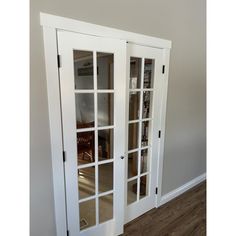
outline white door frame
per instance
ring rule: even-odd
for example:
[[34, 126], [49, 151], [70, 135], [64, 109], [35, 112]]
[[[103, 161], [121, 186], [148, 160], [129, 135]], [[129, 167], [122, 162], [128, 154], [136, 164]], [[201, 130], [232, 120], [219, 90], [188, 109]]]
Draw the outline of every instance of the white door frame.
[[58, 68], [57, 29], [108, 38], [123, 39], [130, 43], [163, 49], [162, 50], [163, 64], [165, 67], [165, 73], [163, 73], [163, 77], [162, 84], [158, 84], [161, 92], [162, 90], [159, 108], [160, 119], [158, 125], [161, 131], [161, 138], [159, 139], [158, 162], [158, 193], [156, 203], [156, 207], [160, 206], [162, 178], [163, 160], [164, 149], [165, 127], [166, 106], [168, 81], [169, 60], [171, 45], [171, 41], [162, 39], [129, 32], [79, 21], [67, 18], [52, 15], [43, 13], [40, 13], [40, 22], [43, 27], [44, 45], [45, 61], [48, 99], [49, 113], [50, 136], [51, 144], [51, 152], [53, 176], [54, 199], [55, 217], [57, 236], [65, 236], [67, 232], [66, 202], [65, 195], [64, 169], [63, 156], [63, 146], [61, 114], [60, 93], [60, 88]]

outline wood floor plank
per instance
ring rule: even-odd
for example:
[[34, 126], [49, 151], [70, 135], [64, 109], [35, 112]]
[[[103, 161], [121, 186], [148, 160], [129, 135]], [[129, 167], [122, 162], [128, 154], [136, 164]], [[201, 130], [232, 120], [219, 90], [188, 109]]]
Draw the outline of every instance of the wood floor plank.
[[176, 198], [157, 209], [153, 209], [129, 223], [125, 225], [124, 236], [206, 236], [206, 182], [204, 181], [198, 185]]

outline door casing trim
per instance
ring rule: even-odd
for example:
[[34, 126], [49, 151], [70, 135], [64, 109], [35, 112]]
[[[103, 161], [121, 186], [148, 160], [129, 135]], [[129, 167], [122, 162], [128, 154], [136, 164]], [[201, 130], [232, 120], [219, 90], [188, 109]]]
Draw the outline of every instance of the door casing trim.
[[161, 106], [159, 111], [160, 117], [159, 125], [161, 132], [161, 138], [159, 142], [158, 159], [158, 176], [157, 180], [158, 186], [158, 193], [156, 196], [156, 207], [160, 206], [161, 198], [162, 175], [163, 167], [165, 128], [167, 93], [168, 81], [169, 61], [171, 45], [171, 41], [154, 37], [134, 33], [84, 22], [76, 20], [44, 13], [40, 13], [40, 23], [43, 28], [44, 49], [47, 87], [50, 134], [53, 180], [54, 203], [55, 221], [56, 226], [57, 236], [64, 236], [67, 232], [67, 225], [65, 187], [63, 155], [63, 147], [62, 126], [61, 115], [60, 92], [59, 74], [57, 57], [58, 53], [57, 38], [57, 29], [102, 37], [120, 39], [126, 40], [126, 42], [145, 46], [158, 48], [162, 49], [163, 55], [163, 65], [165, 65], [165, 72], [163, 75], [163, 82], [160, 88], [162, 92]]

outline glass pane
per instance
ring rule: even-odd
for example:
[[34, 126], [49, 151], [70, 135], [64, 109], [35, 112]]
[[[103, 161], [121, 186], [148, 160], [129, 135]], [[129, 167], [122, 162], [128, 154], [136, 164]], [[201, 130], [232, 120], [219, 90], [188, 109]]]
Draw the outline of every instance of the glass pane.
[[87, 51], [74, 50], [73, 52], [74, 62], [74, 71], [75, 85], [75, 89], [93, 89], [94, 84], [93, 79], [94, 75], [93, 77], [93, 52]]
[[113, 161], [112, 163], [102, 164], [98, 166], [98, 177], [99, 177], [98, 181], [98, 185], [99, 193], [108, 191], [113, 190]]
[[140, 58], [131, 57], [130, 60], [130, 89], [135, 89], [140, 88], [141, 80], [141, 71], [142, 59]]
[[77, 133], [77, 153], [78, 165], [80, 165], [90, 163], [95, 161], [95, 146], [94, 131], [90, 131], [86, 132], [83, 132]]
[[144, 175], [146, 176], [142, 176], [140, 179], [140, 199], [141, 199], [147, 196], [148, 194], [148, 186], [149, 180], [148, 175]]
[[152, 92], [148, 91], [147, 91], [146, 90], [143, 94], [143, 118], [150, 118], [152, 116], [151, 111], [152, 94]]
[[113, 103], [114, 99], [112, 98], [114, 97], [113, 93], [98, 93], [98, 126], [106, 126], [113, 125]]
[[127, 188], [128, 186], [127, 191], [127, 204], [130, 204], [136, 201], [137, 199], [137, 179], [133, 180], [129, 182], [128, 181]]
[[152, 59], [145, 59], [144, 64], [144, 82], [143, 87], [146, 88], [153, 88], [153, 84], [154, 70], [154, 60]]
[[113, 194], [108, 194], [110, 195], [106, 195], [99, 198], [99, 223], [101, 223], [109, 220], [113, 218]]
[[142, 122], [142, 147], [150, 145], [149, 144], [149, 124], [150, 122], [148, 121], [144, 121], [146, 122]]
[[128, 178], [130, 178], [136, 176], [138, 173], [138, 152], [136, 152], [128, 154]]
[[129, 134], [128, 144], [129, 150], [138, 148], [138, 138], [139, 123], [137, 122], [138, 123], [133, 123], [129, 124], [129, 132], [128, 136]]
[[148, 149], [145, 149], [141, 151], [141, 163], [140, 168], [141, 168], [140, 172], [141, 174], [146, 172], [149, 171], [149, 167], [148, 163], [149, 163], [148, 153]]
[[80, 94], [75, 94], [76, 112], [76, 116], [77, 128], [84, 128], [84, 126], [87, 127], [85, 126], [91, 127], [92, 122], [94, 127], [94, 94], [90, 93], [82, 93]]
[[95, 199], [87, 201], [79, 204], [80, 218], [80, 230], [82, 230], [95, 225], [96, 223], [96, 216], [95, 211], [96, 213], [95, 206]]
[[89, 197], [95, 194], [95, 168], [94, 166], [92, 167], [85, 168], [78, 170], [78, 175], [79, 193], [79, 199], [83, 199], [84, 198]]
[[114, 79], [114, 75], [113, 77], [114, 71], [113, 54], [97, 52], [97, 65], [98, 69], [97, 78], [97, 83], [98, 89], [113, 89]]
[[140, 92], [130, 92], [129, 99], [129, 120], [134, 120], [139, 119], [139, 115], [140, 101]]
[[98, 157], [99, 161], [110, 159], [114, 158], [113, 157], [113, 131], [112, 129], [109, 129], [105, 130], [99, 130], [98, 133]]

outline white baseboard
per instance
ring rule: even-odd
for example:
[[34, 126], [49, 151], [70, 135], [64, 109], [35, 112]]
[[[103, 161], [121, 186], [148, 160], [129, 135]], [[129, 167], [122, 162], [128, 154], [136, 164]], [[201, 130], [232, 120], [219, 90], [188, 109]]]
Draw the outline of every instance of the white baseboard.
[[159, 206], [160, 206], [164, 204], [177, 197], [188, 190], [192, 188], [206, 179], [206, 173], [203, 174], [190, 181], [176, 189], [162, 196], [160, 202]]

